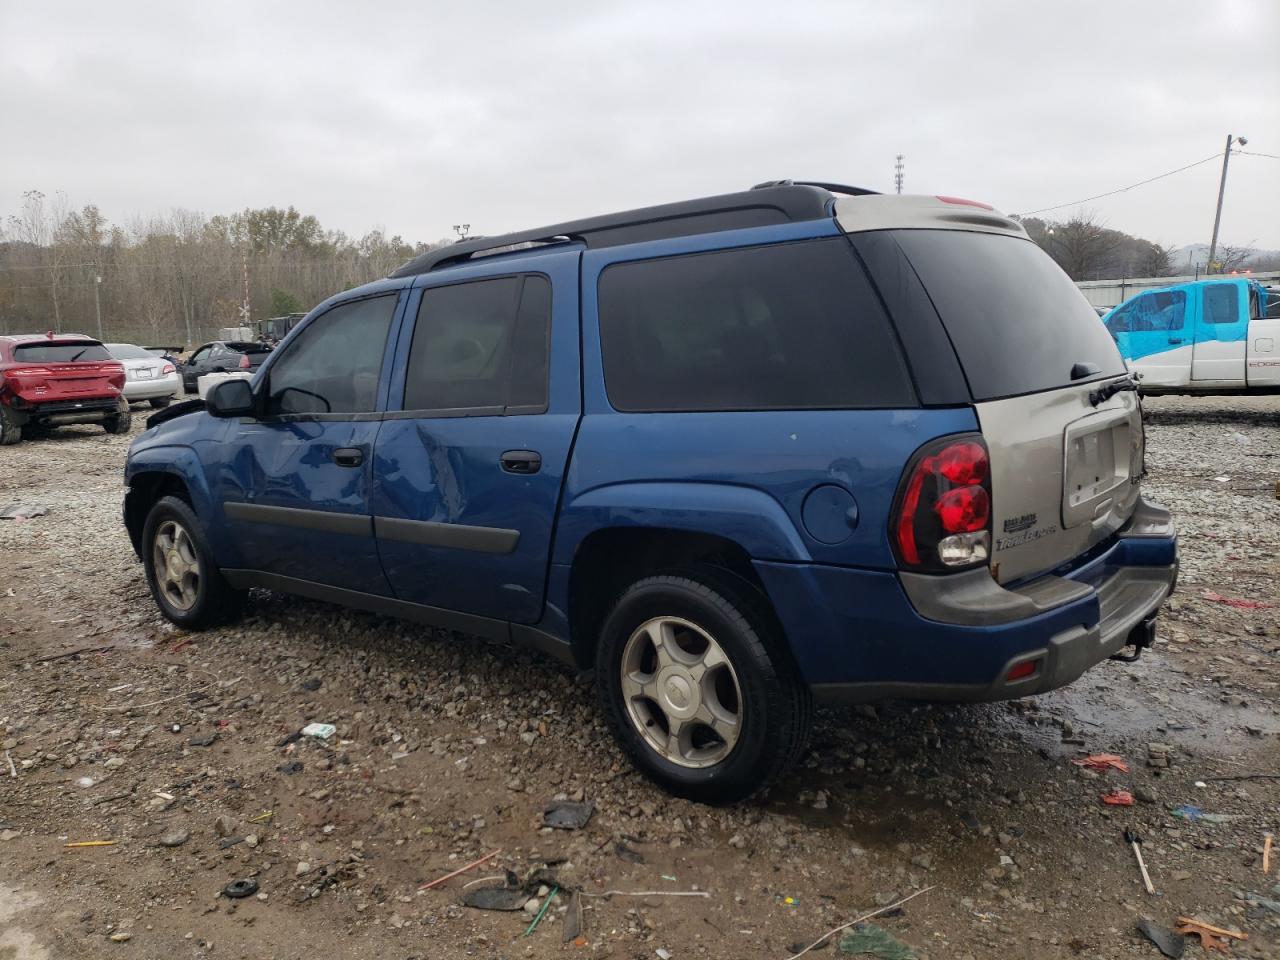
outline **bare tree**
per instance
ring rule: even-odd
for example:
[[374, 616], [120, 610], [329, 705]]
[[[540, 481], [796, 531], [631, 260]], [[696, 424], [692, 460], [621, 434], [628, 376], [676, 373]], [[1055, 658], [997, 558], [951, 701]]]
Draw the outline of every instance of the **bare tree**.
[[1255, 252], [1253, 244], [1246, 246], [1236, 246], [1221, 244], [1216, 248], [1216, 258], [1213, 264], [1209, 264], [1209, 273], [1229, 273], [1243, 267], [1253, 257]]

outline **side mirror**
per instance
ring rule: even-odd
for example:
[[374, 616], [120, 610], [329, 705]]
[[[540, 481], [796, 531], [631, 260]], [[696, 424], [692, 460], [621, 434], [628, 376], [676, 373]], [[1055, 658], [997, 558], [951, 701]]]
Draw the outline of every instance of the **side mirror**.
[[255, 400], [250, 382], [244, 379], [237, 378], [223, 381], [214, 386], [206, 398], [206, 409], [213, 417], [228, 418], [252, 415], [256, 409]]

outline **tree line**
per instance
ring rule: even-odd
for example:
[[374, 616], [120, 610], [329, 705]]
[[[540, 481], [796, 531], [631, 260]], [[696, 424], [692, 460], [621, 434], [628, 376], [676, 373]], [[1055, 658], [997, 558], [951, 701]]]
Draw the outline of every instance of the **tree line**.
[[[113, 225], [95, 204], [72, 209], [64, 196], [27, 191], [18, 212], [0, 224], [0, 334], [45, 331], [101, 333], [106, 340], [189, 347], [215, 337], [218, 328], [240, 326], [247, 284], [251, 320], [304, 311], [336, 292], [385, 276], [416, 254], [448, 242], [413, 243], [374, 229], [358, 239], [322, 227], [316, 218], [293, 209], [271, 207], [209, 217], [186, 209]], [[1060, 221], [1026, 218], [1022, 222], [1028, 233], [1075, 280], [1168, 276], [1186, 269], [1172, 262], [1173, 249], [1104, 226], [1091, 214]], [[1247, 266], [1260, 270], [1280, 268], [1280, 258], [1258, 259], [1245, 247], [1221, 246], [1217, 255], [1221, 273]]]
[[374, 229], [358, 239], [323, 227], [316, 218], [293, 209], [271, 207], [209, 217], [187, 209], [113, 225], [95, 204], [72, 209], [64, 197], [28, 190], [18, 213], [0, 223], [0, 334], [53, 331], [98, 334], [100, 323], [104, 339], [153, 345], [192, 346], [215, 337], [218, 328], [240, 326], [247, 278], [251, 320], [304, 311], [335, 293], [387, 275], [416, 254], [446, 242], [412, 244]]

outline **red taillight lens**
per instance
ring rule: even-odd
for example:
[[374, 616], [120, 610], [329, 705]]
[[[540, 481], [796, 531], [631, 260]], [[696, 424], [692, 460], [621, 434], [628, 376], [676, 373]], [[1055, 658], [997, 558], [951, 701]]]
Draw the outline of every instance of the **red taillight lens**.
[[173, 364], [169, 363], [165, 363], [162, 368], [161, 373], [162, 375], [166, 375], [171, 374], [176, 372], [176, 368]]
[[239, 363], [239, 369], [243, 370], [247, 370], [251, 368], [250, 360], [247, 354], [242, 354]]
[[992, 206], [983, 202], [949, 196], [937, 195], [936, 199], [948, 204], [959, 205], [972, 206], [987, 210], [995, 210]]
[[929, 444], [916, 454], [902, 484], [892, 525], [893, 536], [899, 559], [904, 565], [925, 569], [945, 570], [972, 565], [987, 560], [990, 544], [990, 467], [987, 450], [980, 438], [949, 438]]

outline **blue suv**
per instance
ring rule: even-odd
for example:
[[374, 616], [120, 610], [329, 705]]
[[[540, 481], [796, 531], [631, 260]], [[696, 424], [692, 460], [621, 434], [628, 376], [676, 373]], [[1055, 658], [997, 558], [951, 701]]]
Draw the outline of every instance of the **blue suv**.
[[886, 698], [980, 701], [1033, 695], [1068, 683], [1100, 660], [1152, 642], [1154, 616], [1176, 581], [1178, 544], [1168, 512], [1141, 497], [1145, 441], [1137, 391], [1110, 336], [1072, 283], [1014, 222], [983, 204], [946, 197], [884, 196], [849, 187], [779, 181], [736, 193], [458, 243], [422, 254], [386, 279], [337, 295], [313, 310], [265, 361], [253, 379], [222, 382], [208, 396], [154, 415], [127, 458], [124, 519], [158, 607], [175, 624], [196, 630], [233, 619], [251, 588], [267, 588], [521, 643], [594, 673], [601, 708], [622, 746], [644, 772], [674, 792], [706, 802], [733, 801], [769, 785], [803, 753], [815, 702], [862, 702]]

